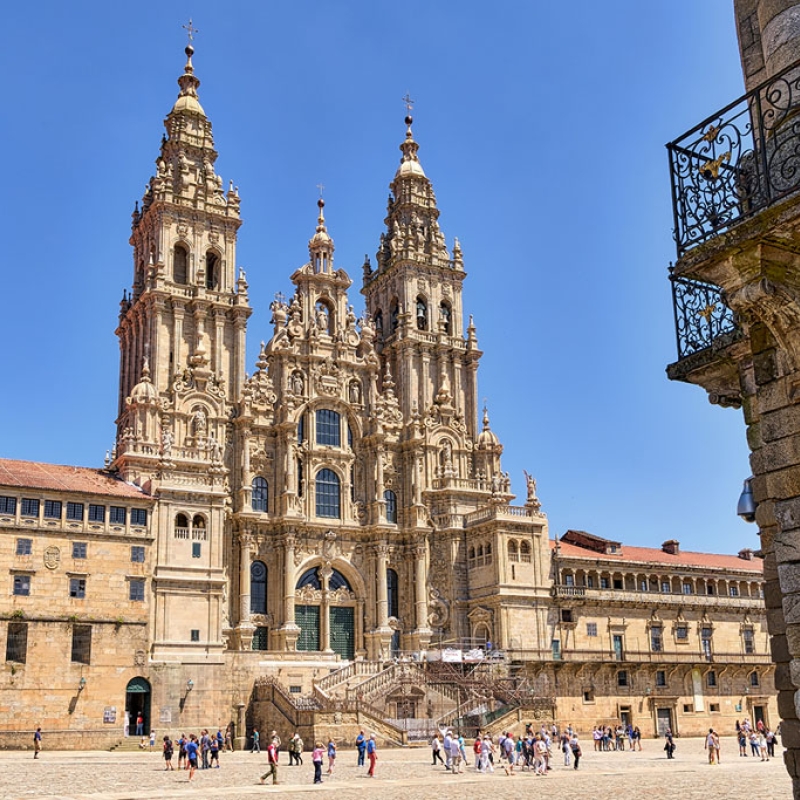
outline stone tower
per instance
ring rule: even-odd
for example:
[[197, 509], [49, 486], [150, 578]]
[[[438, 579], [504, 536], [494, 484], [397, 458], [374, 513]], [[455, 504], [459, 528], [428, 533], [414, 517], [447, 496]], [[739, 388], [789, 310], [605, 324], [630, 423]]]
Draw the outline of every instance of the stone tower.
[[[736, 0], [734, 6], [747, 94], [709, 117], [669, 145], [678, 259], [671, 274], [678, 344], [678, 361], [668, 367], [668, 377], [703, 386], [713, 404], [743, 409], [751, 455], [753, 509], [744, 505], [742, 514], [758, 522], [764, 560], [765, 598], [780, 710], [786, 763], [794, 783], [794, 798], [800, 798], [800, 726], [797, 697], [800, 686], [800, 511], [800, 264], [800, 174], [797, 169], [797, 112], [800, 107], [800, 4], [787, 0]], [[764, 697], [747, 697], [748, 715]]]
[[189, 45], [178, 98], [167, 117], [154, 177], [149, 180], [142, 202], [133, 213], [131, 240], [134, 260], [133, 291], [122, 298], [118, 329], [121, 357], [116, 449], [112, 465], [124, 479], [147, 488], [159, 501], [157, 558], [153, 575], [154, 623], [151, 657], [159, 661], [220, 658], [223, 648], [222, 627], [225, 614], [225, 514], [228, 503], [227, 430], [233, 399], [240, 393], [244, 376], [245, 338], [249, 307], [244, 273], [235, 276], [236, 238], [240, 224], [238, 191], [231, 186], [226, 193], [214, 167], [217, 157], [210, 123], [197, 97], [199, 82], [192, 65], [193, 48]]

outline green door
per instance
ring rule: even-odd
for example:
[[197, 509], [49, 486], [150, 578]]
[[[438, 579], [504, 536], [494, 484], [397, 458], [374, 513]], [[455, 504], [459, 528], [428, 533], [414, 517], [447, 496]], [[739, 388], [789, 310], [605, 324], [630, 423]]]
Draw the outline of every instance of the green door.
[[297, 642], [297, 651], [320, 651], [320, 610], [318, 606], [296, 606], [295, 611], [295, 623], [300, 627], [301, 632]]
[[330, 645], [332, 650], [344, 659], [353, 660], [355, 655], [354, 628], [354, 609], [350, 607], [330, 607]]

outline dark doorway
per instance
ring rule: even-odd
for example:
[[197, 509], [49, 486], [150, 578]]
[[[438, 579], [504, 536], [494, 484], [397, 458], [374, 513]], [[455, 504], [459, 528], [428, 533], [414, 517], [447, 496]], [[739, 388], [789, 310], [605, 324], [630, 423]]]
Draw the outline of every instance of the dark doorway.
[[143, 734], [149, 736], [151, 728], [151, 688], [149, 682], [141, 677], [137, 677], [128, 682], [126, 689], [125, 709], [129, 723], [129, 735], [136, 735], [136, 720], [139, 713], [141, 713], [144, 721], [143, 728]]
[[756, 704], [753, 708], [753, 721], [756, 726], [758, 725], [759, 721], [766, 727], [766, 722], [764, 710], [764, 707]]
[[657, 732], [658, 736], [664, 736], [668, 730], [672, 730], [672, 718], [671, 709], [667, 708], [657, 708]]

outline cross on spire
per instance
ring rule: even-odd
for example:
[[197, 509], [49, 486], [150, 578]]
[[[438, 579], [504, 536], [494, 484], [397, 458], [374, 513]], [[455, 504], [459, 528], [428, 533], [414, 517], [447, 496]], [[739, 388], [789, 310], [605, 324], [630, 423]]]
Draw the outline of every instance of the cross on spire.
[[407, 92], [405, 96], [402, 99], [404, 103], [409, 114], [412, 112], [415, 101], [411, 98], [409, 93]]
[[182, 25], [182, 28], [186, 30], [188, 38], [188, 43], [191, 45], [195, 34], [199, 33], [199, 30], [193, 26], [192, 18], [190, 18], [187, 25]]
[[320, 183], [316, 185], [316, 188], [318, 188], [320, 197], [321, 198], [323, 197], [324, 187], [325, 189], [324, 184]]

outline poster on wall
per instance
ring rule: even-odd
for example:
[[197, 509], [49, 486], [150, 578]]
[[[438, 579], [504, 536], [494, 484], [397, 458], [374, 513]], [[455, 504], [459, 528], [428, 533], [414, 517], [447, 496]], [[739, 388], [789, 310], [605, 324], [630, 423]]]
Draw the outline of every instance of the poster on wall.
[[105, 707], [103, 714], [103, 724], [112, 724], [116, 723], [116, 719], [117, 711], [116, 707]]
[[172, 716], [171, 707], [164, 707], [160, 709], [159, 720], [161, 724], [171, 724], [172, 720]]

